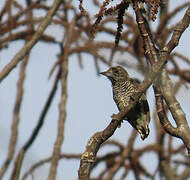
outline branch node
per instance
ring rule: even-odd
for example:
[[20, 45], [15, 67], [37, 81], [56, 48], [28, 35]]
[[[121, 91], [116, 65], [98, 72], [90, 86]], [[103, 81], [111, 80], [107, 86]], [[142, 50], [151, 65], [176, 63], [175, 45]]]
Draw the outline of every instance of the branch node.
[[93, 152], [84, 152], [81, 157], [81, 161], [82, 159], [83, 161], [91, 163], [95, 162], [95, 160]]

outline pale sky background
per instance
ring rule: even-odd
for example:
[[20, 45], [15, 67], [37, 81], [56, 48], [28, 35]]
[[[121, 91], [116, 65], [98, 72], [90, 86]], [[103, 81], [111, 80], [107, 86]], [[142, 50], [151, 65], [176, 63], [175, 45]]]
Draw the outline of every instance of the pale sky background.
[[[97, 76], [94, 66], [93, 58], [88, 55], [84, 55], [84, 69], [80, 70], [76, 56], [72, 56], [69, 60], [68, 91], [67, 116], [65, 127], [65, 139], [62, 148], [62, 153], [83, 153], [88, 140], [94, 133], [105, 128], [111, 120], [110, 116], [118, 111], [112, 97], [111, 84], [105, 77]], [[17, 148], [17, 152], [26, 141], [30, 135], [38, 119], [43, 106], [52, 86], [54, 76], [48, 81], [48, 74], [56, 59], [56, 55], [59, 49], [54, 45], [46, 45], [43, 43], [37, 43], [33, 49], [27, 69], [26, 79], [24, 86], [24, 99], [20, 115], [19, 134]], [[22, 169], [22, 173], [26, 171], [34, 163], [51, 155], [55, 139], [57, 134], [58, 106], [60, 99], [60, 87], [54, 100], [39, 136], [27, 153], [25, 157]], [[0, 161], [1, 166], [7, 154], [7, 150], [11, 129], [12, 115], [16, 91], [16, 85], [18, 77], [18, 67], [12, 71], [8, 77], [4, 79], [0, 86], [0, 138], [1, 144], [0, 148], [1, 152]], [[68, 179], [72, 180], [77, 179], [77, 173], [79, 166], [79, 161], [65, 160], [59, 161], [59, 167], [57, 176], [57, 180]], [[10, 44], [8, 49], [1, 50], [0, 55], [0, 71], [23, 46], [23, 42], [18, 41]], [[132, 128], [126, 121], [119, 130], [118, 128], [112, 138], [116, 139], [125, 144], [126, 144]], [[183, 108], [189, 122], [189, 107], [190, 93], [183, 87], [177, 97]], [[179, 46], [175, 49], [189, 57], [189, 30], [188, 28], [181, 38]], [[49, 163], [34, 171], [35, 180], [39, 180], [46, 179], [49, 171]], [[139, 135], [136, 140], [136, 146], [140, 147], [146, 144], [155, 141], [153, 119], [150, 125], [150, 134], [148, 139], [142, 142]], [[142, 159], [148, 161], [147, 166], [155, 169], [156, 157], [150, 153], [145, 155]], [[154, 107], [154, 98], [152, 92], [152, 88], [149, 88], [147, 96], [150, 104], [151, 113]], [[57, 27], [47, 29], [47, 32], [54, 34], [59, 38], [58, 34], [62, 31]], [[137, 77], [142, 80], [143, 78], [129, 70], [131, 77]], [[3, 180], [9, 179], [10, 174], [12, 169], [10, 168]], [[102, 154], [111, 151], [111, 146], [104, 151], [97, 154]], [[95, 14], [97, 12], [91, 8], [86, 4], [86, 8]], [[105, 65], [101, 64], [101, 71], [108, 69]], [[184, 13], [180, 13], [176, 19], [181, 19]], [[182, 142], [178, 139], [176, 139], [176, 145]], [[0, 1], [0, 7], [2, 7], [3, 1]]]

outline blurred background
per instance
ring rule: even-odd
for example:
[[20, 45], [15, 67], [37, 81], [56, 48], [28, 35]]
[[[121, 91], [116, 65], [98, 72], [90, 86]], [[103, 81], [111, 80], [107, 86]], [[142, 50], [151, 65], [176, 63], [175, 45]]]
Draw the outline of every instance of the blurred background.
[[[76, 22], [73, 37], [79, 34], [79, 37], [73, 40], [69, 46], [74, 51], [68, 55], [67, 95], [68, 94], [66, 106], [66, 117], [64, 125], [64, 139], [61, 149], [61, 154], [67, 154], [72, 156], [70, 158], [64, 158], [59, 160], [56, 179], [77, 179], [80, 160], [71, 155], [79, 155], [84, 152], [88, 140], [95, 132], [103, 130], [111, 120], [111, 115], [119, 112], [113, 100], [112, 95], [111, 83], [104, 77], [99, 75], [99, 72], [107, 70], [110, 65], [109, 60], [115, 40], [115, 33], [117, 30], [117, 14], [114, 13], [105, 17], [93, 41], [89, 36], [88, 27], [94, 23], [97, 18], [93, 16], [99, 12], [100, 7], [94, 3], [96, 1], [84, 1], [83, 6], [89, 14], [87, 18], [82, 16], [78, 7], [80, 1], [63, 1], [55, 15], [52, 22], [47, 28], [44, 33], [44, 37], [39, 40], [34, 47], [30, 50], [28, 62], [25, 71], [25, 79], [23, 85], [23, 94], [19, 117], [17, 141], [13, 158], [6, 172], [1, 178], [5, 180], [10, 178], [14, 167], [14, 162], [19, 151], [29, 138], [39, 119], [40, 115], [52, 88], [59, 66], [58, 64], [49, 79], [48, 78], [50, 71], [61, 55], [60, 44], [64, 47], [68, 34], [68, 26], [74, 16], [78, 18]], [[36, 1], [18, 0], [20, 1], [0, 0], [0, 7], [1, 13], [8, 2], [10, 7], [1, 15], [0, 28], [2, 33], [0, 39], [0, 72], [5, 67], [36, 31], [37, 27], [53, 4], [53, 0], [43, 1], [39, 1], [28, 11], [11, 22], [11, 18], [13, 18], [25, 9], [31, 6]], [[34, 142], [25, 154], [22, 166], [20, 178], [30, 169], [32, 165], [51, 156], [53, 152], [54, 143], [57, 137], [59, 113], [59, 106], [62, 94], [60, 81], [54, 98], [45, 117], [45, 121]], [[7, 156], [12, 129], [11, 129], [14, 116], [15, 101], [17, 96], [17, 83], [20, 76], [21, 62], [1, 81], [0, 88], [0, 141], [1, 147], [0, 166], [2, 167]], [[112, 65], [122, 64], [127, 70], [131, 77], [137, 78], [142, 81], [147, 70], [141, 72], [137, 55], [136, 56], [133, 47], [130, 43], [135, 43], [132, 26], [128, 27], [127, 21], [123, 27], [123, 33], [126, 33], [121, 38], [118, 50], [115, 52]], [[147, 90], [147, 98], [149, 103], [151, 115], [150, 134], [148, 138], [143, 142], [138, 134], [135, 140], [134, 148], [141, 148], [155, 142], [157, 138], [154, 116], [155, 108], [155, 99], [152, 87]], [[185, 112], [188, 122], [190, 117], [189, 106], [189, 101], [190, 97], [188, 81], [183, 79], [180, 75], [171, 71], [170, 76], [174, 84], [180, 80], [183, 82], [175, 96]], [[111, 138], [125, 146], [132, 131], [132, 127], [125, 121]], [[157, 154], [152, 151], [141, 156], [140, 160], [150, 172], [154, 172], [158, 166], [158, 159]], [[35, 169], [27, 178], [37, 180], [46, 179], [50, 168], [50, 161]], [[188, 41], [189, 43], [189, 30], [186, 30], [183, 34], [179, 44], [175, 51], [178, 52], [188, 58], [189, 52]], [[178, 11], [167, 24], [167, 28], [174, 26], [183, 17], [188, 5]], [[168, 1], [168, 12], [172, 12], [176, 8], [189, 1]], [[97, 156], [102, 156], [117, 149], [113, 144], [100, 149]], [[92, 172], [92, 177], [97, 177], [106, 166], [102, 161]], [[160, 9], [159, 7], [156, 22], [150, 21], [152, 32], [156, 32], [160, 22]], [[128, 7], [125, 18], [131, 21], [135, 24], [135, 15], [131, 6]], [[175, 59], [180, 69], [189, 69], [189, 64], [177, 57]], [[183, 145], [180, 139], [174, 138], [172, 148]], [[120, 168], [113, 179], [119, 179], [124, 170]], [[24, 22], [27, 18], [27, 12], [32, 12], [32, 18], [31, 22]], [[122, 1], [111, 1], [107, 8], [116, 5]], [[185, 159], [182, 155], [176, 154], [174, 160]], [[170, 70], [174, 69], [174, 64], [169, 62], [167, 68]], [[170, 113], [168, 115], [170, 122], [175, 126], [175, 123]], [[125, 178], [135, 179], [132, 172]], [[26, 32], [28, 27], [33, 29], [30, 34]], [[183, 171], [185, 167], [181, 166], [178, 170], [179, 173]], [[168, 34], [167, 42], [172, 34]], [[89, 45], [92, 49], [84, 49]], [[101, 6], [104, 1], [98, 1]], [[168, 136], [164, 142], [169, 142]], [[129, 28], [131, 33], [126, 34]], [[145, 60], [143, 60], [144, 65], [147, 66]], [[154, 179], [159, 179], [157, 174]], [[187, 151], [183, 149], [183, 155]], [[145, 175], [142, 179], [148, 179]], [[22, 32], [24, 35], [17, 35]], [[122, 38], [127, 34], [127, 38]], [[81, 51], [76, 49], [81, 47]], [[5, 27], [9, 27], [6, 31]], [[101, 43], [100, 48], [98, 43]]]

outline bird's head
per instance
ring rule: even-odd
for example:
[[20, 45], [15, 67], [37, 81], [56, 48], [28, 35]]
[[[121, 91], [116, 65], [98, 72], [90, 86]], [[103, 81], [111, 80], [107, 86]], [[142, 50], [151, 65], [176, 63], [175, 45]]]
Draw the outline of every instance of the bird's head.
[[107, 71], [99, 73], [105, 76], [109, 79], [110, 79], [112, 83], [115, 82], [124, 80], [128, 80], [129, 76], [126, 70], [120, 66], [115, 66], [117, 67], [112, 67], [107, 70]]

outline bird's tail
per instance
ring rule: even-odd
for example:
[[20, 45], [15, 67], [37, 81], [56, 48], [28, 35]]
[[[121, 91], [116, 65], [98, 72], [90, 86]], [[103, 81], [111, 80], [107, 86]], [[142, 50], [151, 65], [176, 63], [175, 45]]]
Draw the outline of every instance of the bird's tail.
[[150, 114], [148, 111], [146, 114], [144, 114], [142, 113], [141, 115], [137, 120], [136, 128], [141, 137], [142, 141], [143, 140], [148, 137], [150, 130], [149, 130]]

